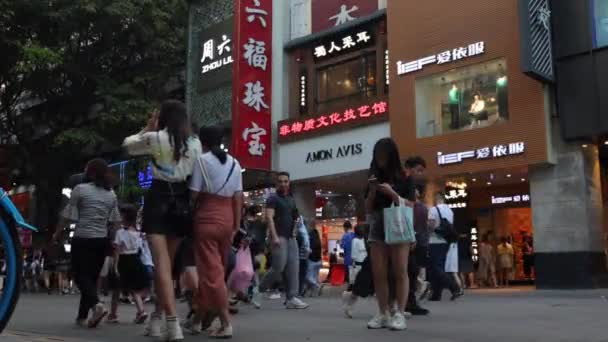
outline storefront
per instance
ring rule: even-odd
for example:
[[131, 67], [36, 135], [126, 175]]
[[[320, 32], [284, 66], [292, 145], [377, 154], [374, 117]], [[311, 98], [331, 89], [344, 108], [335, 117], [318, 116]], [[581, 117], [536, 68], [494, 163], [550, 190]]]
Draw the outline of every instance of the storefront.
[[370, 1], [353, 1], [352, 18], [324, 27], [330, 13], [339, 13], [342, 7], [340, 1], [313, 1], [311, 11], [307, 14], [314, 26], [309, 34], [288, 42], [285, 48], [288, 62], [288, 116], [277, 123], [278, 141], [278, 169], [290, 172], [294, 191], [299, 210], [310, 222], [314, 222], [321, 235], [326, 262], [329, 252], [336, 248], [340, 251], [338, 242], [343, 234], [343, 223], [348, 220], [354, 225], [363, 215], [363, 196], [374, 144], [377, 140], [390, 136], [387, 67], [387, 40], [385, 10], [378, 10], [378, 3], [370, 7]]
[[[592, 190], [599, 174], [591, 163], [590, 168], [586, 163], [593, 154], [577, 144], [565, 143], [561, 137], [552, 94], [553, 72], [549, 8], [548, 1], [474, 1], [454, 0], [447, 9], [443, 1], [429, 1], [421, 3], [388, 2], [388, 43], [390, 47], [390, 81], [391, 130], [403, 156], [420, 155], [428, 162], [427, 173], [430, 180], [428, 198], [436, 191], [447, 191], [447, 200], [455, 210], [458, 223], [471, 238], [474, 251], [482, 237], [489, 235], [495, 244], [503, 237], [514, 243], [516, 269], [512, 275], [513, 280], [536, 278], [536, 285], [541, 288], [598, 286], [593, 267], [596, 243], [588, 234], [597, 230], [600, 224], [594, 204], [598, 193]], [[534, 245], [536, 272], [524, 272], [524, 241]]]

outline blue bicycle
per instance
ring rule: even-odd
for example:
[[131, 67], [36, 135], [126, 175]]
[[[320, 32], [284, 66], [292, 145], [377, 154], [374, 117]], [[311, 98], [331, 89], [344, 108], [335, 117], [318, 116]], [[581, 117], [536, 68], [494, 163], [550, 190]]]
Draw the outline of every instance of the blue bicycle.
[[3, 259], [2, 272], [1, 272], [3, 279], [0, 290], [0, 334], [4, 330], [12, 315], [19, 297], [21, 285], [21, 278], [23, 262], [19, 237], [17, 227], [34, 231], [38, 230], [32, 226], [27, 224], [4, 190], [0, 187], [0, 255]]

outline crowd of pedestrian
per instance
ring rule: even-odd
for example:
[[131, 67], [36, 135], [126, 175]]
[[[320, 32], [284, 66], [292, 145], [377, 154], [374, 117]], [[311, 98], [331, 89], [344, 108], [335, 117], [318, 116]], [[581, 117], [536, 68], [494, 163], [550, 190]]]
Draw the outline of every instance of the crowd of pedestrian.
[[[105, 319], [109, 323], [119, 323], [119, 302], [125, 296], [136, 305], [137, 313], [132, 322], [145, 325], [144, 334], [151, 337], [162, 337], [169, 341], [183, 340], [183, 327], [195, 335], [208, 330], [210, 338], [231, 338], [234, 333], [231, 316], [238, 312], [237, 302], [248, 302], [261, 309], [263, 293], [270, 299], [283, 296], [286, 309], [307, 309], [306, 296], [321, 296], [324, 287], [319, 278], [323, 258], [321, 237], [313, 222], [308, 222], [299, 212], [292, 192], [289, 172], [279, 172], [276, 177], [276, 191], [267, 198], [262, 212], [258, 206], [244, 206], [242, 171], [239, 162], [222, 148], [223, 130], [217, 127], [202, 127], [197, 135], [188, 122], [185, 106], [179, 101], [165, 101], [158, 112], [154, 113], [142, 131], [125, 139], [124, 148], [133, 156], [145, 155], [152, 159], [153, 182], [145, 197], [143, 209], [128, 203], [120, 203], [114, 193], [107, 163], [100, 159], [90, 160], [85, 169], [86, 182], [75, 187], [62, 217], [62, 227], [70, 222], [75, 224], [70, 267], [81, 296], [76, 323], [94, 329]], [[345, 315], [351, 317], [357, 299], [375, 296], [379, 312], [366, 325], [371, 329], [405, 330], [408, 316], [430, 314], [419, 303], [426, 299], [440, 301], [445, 288], [450, 291], [452, 301], [463, 295], [464, 282], [458, 275], [458, 236], [454, 237], [454, 215], [441, 192], [433, 193], [434, 207], [425, 206], [427, 195], [424, 181], [425, 161], [419, 157], [408, 158], [404, 166], [394, 140], [387, 138], [377, 142], [374, 148], [365, 195], [366, 219], [353, 226], [347, 220], [340, 244], [346, 272], [347, 289], [343, 295]], [[63, 282], [66, 263], [50, 249], [47, 258], [52, 261], [45, 272]], [[178, 319], [176, 298], [183, 296], [190, 310], [183, 323]], [[502, 243], [498, 248], [501, 271], [509, 268], [505, 256], [513, 251]], [[101, 287], [112, 293], [109, 310], [99, 297]], [[148, 314], [143, 303], [153, 296], [155, 309]], [[339, 257], [335, 250], [330, 259], [330, 278]], [[483, 264], [484, 246], [482, 239], [480, 251], [484, 271], [493, 274], [489, 264]], [[394, 220], [395, 214], [403, 213], [403, 219]], [[54, 241], [59, 241], [60, 230]]]

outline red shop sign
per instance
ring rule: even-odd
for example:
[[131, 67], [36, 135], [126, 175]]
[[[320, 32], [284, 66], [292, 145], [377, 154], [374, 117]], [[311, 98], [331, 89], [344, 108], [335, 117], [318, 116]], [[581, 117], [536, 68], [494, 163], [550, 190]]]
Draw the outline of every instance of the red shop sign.
[[235, 29], [234, 58], [232, 118], [233, 139], [232, 137], [232, 153], [239, 161], [243, 168], [270, 170], [271, 166], [271, 134], [272, 122], [271, 117], [272, 67], [272, 0], [235, 0]]
[[349, 108], [341, 112], [336, 112], [308, 119], [285, 122], [285, 121], [279, 123], [279, 138], [281, 139], [298, 135], [303, 135], [332, 127], [349, 125], [357, 122], [361, 122], [375, 120], [379, 117], [386, 117], [388, 113], [388, 103], [384, 101], [379, 101], [368, 105], [364, 105], [354, 108]]

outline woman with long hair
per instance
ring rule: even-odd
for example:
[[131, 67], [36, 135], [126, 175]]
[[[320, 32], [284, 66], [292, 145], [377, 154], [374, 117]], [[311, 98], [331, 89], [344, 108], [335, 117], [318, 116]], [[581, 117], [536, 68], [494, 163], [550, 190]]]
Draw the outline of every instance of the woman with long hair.
[[[397, 146], [391, 138], [385, 138], [378, 141], [375, 145], [369, 175], [369, 182], [366, 200], [366, 209], [370, 224], [369, 241], [371, 245], [370, 253], [371, 257], [374, 283], [379, 310], [379, 314], [368, 322], [368, 328], [373, 329], [389, 328], [393, 330], [403, 330], [407, 328], [404, 312], [407, 301], [409, 284], [408, 277], [408, 260], [410, 247], [409, 243], [390, 245], [385, 244], [385, 231], [383, 219], [383, 210], [394, 204], [398, 206], [403, 199], [410, 206], [414, 198], [414, 188], [412, 182], [407, 180], [403, 171]], [[389, 301], [389, 284], [389, 273], [394, 284], [396, 308]]]
[[123, 145], [131, 155], [147, 155], [152, 157], [153, 182], [149, 192], [145, 195], [145, 203], [143, 211], [142, 226], [151, 248], [155, 269], [156, 293], [158, 297], [158, 304], [145, 329], [145, 336], [161, 337], [162, 313], [166, 315], [167, 337], [169, 341], [183, 340], [183, 334], [176, 315], [176, 306], [172, 275], [172, 267], [178, 245], [191, 228], [191, 220], [185, 215], [184, 208], [188, 208], [188, 187], [186, 181], [191, 176], [194, 162], [201, 151], [200, 141], [191, 135], [185, 106], [181, 101], [168, 100], [163, 102], [159, 113], [154, 113], [143, 130], [137, 134], [126, 138]]
[[232, 338], [233, 330], [229, 318], [229, 303], [228, 292], [225, 280], [225, 267], [233, 236], [240, 229], [243, 201], [241, 167], [237, 160], [225, 152], [221, 147], [223, 135], [221, 128], [215, 127], [203, 127], [200, 131], [200, 136], [203, 152], [196, 160], [190, 185], [191, 197], [196, 209], [194, 221], [194, 249], [199, 278], [198, 317], [209, 315], [218, 315], [221, 325], [210, 333], [211, 338]]
[[[112, 179], [108, 165], [103, 159], [93, 159], [87, 163], [85, 171], [85, 183], [77, 185], [71, 193], [69, 202], [62, 214], [62, 219], [54, 237], [55, 242], [59, 239], [67, 221], [75, 223], [74, 233], [71, 245], [72, 270], [76, 284], [80, 291], [81, 295], [76, 325], [95, 328], [109, 312], [99, 300], [97, 290], [98, 278], [104, 262], [108, 235], [108, 222], [120, 227], [121, 218], [119, 213], [117, 197], [112, 189]], [[89, 311], [92, 311], [92, 316], [87, 322]]]

